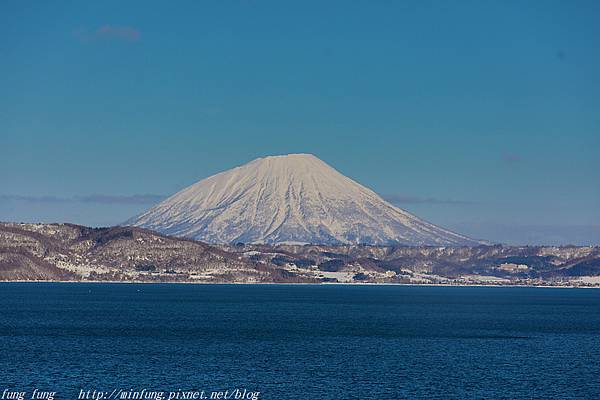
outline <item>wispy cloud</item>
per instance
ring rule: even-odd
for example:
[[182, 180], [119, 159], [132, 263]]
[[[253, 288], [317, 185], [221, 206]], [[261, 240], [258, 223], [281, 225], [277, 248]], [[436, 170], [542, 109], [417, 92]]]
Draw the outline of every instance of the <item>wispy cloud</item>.
[[103, 25], [97, 29], [95, 33], [97, 37], [113, 38], [118, 39], [134, 42], [139, 40], [141, 36], [140, 31], [132, 27], [128, 26]]
[[140, 205], [149, 205], [158, 203], [166, 197], [162, 195], [148, 194], [120, 195], [114, 195], [92, 194], [92, 195], [68, 197], [44, 196], [3, 195], [0, 195], [0, 201], [12, 201], [38, 203], [64, 203], [75, 202], [101, 204]]
[[151, 204], [158, 203], [166, 197], [161, 195], [145, 194], [138, 194], [126, 196], [94, 194], [92, 195], [77, 197], [78, 200], [84, 202], [89, 203], [112, 204]]
[[53, 196], [34, 196], [12, 195], [0, 195], [0, 201], [15, 201], [26, 202], [49, 203], [59, 203], [64, 202], [67, 200], [64, 198]]
[[448, 199], [444, 199], [429, 197], [422, 197], [409, 195], [395, 194], [382, 195], [385, 200], [391, 203], [399, 205], [404, 204], [427, 204], [450, 205], [470, 205], [474, 204], [474, 202], [462, 200]]
[[73, 32], [74, 37], [78, 40], [84, 43], [88, 43], [103, 39], [111, 39], [132, 42], [138, 42], [141, 38], [141, 34], [138, 29], [128, 26], [118, 26], [105, 24], [97, 28], [92, 28], [80, 27]]
[[504, 153], [506, 154], [502, 154], [501, 158], [504, 163], [511, 164], [515, 164], [519, 163], [523, 161], [523, 159], [520, 155], [512, 153]]

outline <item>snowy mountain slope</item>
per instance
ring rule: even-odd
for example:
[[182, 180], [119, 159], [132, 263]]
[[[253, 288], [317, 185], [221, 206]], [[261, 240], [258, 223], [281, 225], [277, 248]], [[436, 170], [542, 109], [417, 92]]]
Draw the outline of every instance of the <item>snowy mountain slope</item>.
[[482, 243], [428, 223], [388, 203], [375, 193], [340, 173], [313, 155], [307, 153], [259, 158], [241, 166], [209, 177], [194, 184], [170, 197], [161, 203], [124, 224], [152, 229], [165, 234], [195, 239], [213, 243], [304, 243], [327, 244], [367, 244], [446, 245], [476, 245]]

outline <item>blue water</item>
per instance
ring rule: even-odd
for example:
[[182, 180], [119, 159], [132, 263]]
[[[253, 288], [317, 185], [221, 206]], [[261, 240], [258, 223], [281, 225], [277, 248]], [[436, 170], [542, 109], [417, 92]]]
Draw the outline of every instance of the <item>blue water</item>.
[[600, 290], [519, 288], [372, 286], [214, 285], [22, 284], [0, 284], [0, 394], [6, 388], [30, 391], [34, 388], [57, 391], [56, 399], [76, 399], [80, 390], [146, 389], [161, 390], [220, 390], [242, 388], [260, 392], [260, 399], [276, 399], [523, 398], [600, 398]]

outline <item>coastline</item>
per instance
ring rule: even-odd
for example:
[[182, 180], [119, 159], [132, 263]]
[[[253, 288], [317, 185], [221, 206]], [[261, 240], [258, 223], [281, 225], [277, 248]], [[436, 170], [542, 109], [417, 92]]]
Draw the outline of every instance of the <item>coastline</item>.
[[88, 280], [0, 280], [0, 284], [11, 283], [66, 283], [83, 284], [87, 283], [96, 284], [131, 284], [148, 285], [152, 284], [177, 285], [261, 285], [300, 286], [400, 286], [423, 287], [476, 287], [505, 288], [542, 288], [565, 289], [600, 289], [600, 285], [593, 286], [565, 285], [541, 285], [493, 284], [455, 284], [425, 283], [421, 284], [415, 283], [398, 283], [340, 282], [307, 283], [305, 282], [298, 283], [288, 282], [197, 282], [191, 281], [171, 282], [167, 281], [161, 282], [139, 281], [140, 280], [128, 281]]

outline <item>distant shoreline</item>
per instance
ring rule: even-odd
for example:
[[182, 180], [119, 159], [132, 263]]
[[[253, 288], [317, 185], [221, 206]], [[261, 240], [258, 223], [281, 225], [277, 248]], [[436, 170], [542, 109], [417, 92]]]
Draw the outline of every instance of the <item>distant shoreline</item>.
[[87, 283], [98, 284], [138, 284], [142, 285], [155, 284], [178, 285], [263, 285], [300, 286], [402, 286], [425, 287], [472, 287], [511, 288], [543, 288], [566, 289], [600, 289], [600, 285], [592, 286], [564, 285], [540, 285], [490, 284], [437, 284], [393, 283], [378, 283], [368, 282], [362, 283], [354, 282], [337, 282], [310, 283], [304, 282], [300, 283], [282, 282], [195, 282], [191, 281], [171, 282], [128, 281], [81, 280], [0, 280], [0, 284], [9, 283], [66, 283], [83, 284]]

